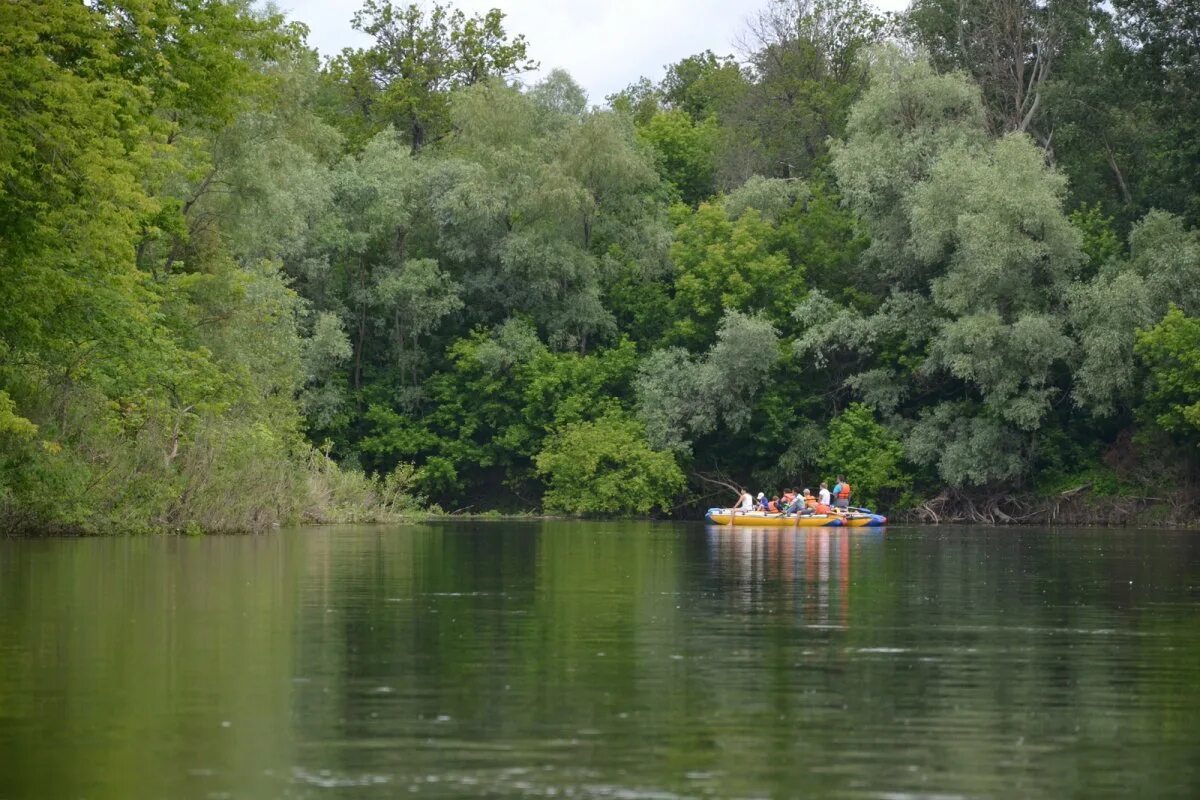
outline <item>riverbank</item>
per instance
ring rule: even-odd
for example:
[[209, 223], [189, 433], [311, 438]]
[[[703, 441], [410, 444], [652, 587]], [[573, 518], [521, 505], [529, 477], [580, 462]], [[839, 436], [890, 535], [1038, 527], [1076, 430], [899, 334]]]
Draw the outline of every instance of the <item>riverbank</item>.
[[[360, 473], [326, 471], [310, 477], [308, 501], [295, 517], [281, 518], [271, 514], [253, 515], [243, 527], [207, 527], [196, 521], [126, 526], [117, 524], [41, 525], [5, 526], [0, 534], [9, 537], [67, 537], [138, 534], [192, 535], [261, 533], [296, 525], [415, 524], [434, 522], [541, 522], [585, 519], [533, 511], [503, 512], [496, 510], [468, 511], [460, 509], [448, 512], [435, 505], [423, 507], [420, 499], [400, 489], [404, 481], [393, 478], [388, 492], [387, 481], [367, 478]], [[982, 494], [949, 489], [907, 510], [881, 507], [892, 525], [978, 524], [1008, 526], [1060, 526], [1170, 528], [1200, 528], [1200, 504], [1193, 493], [1175, 492], [1163, 497], [1134, 497], [1097, 494], [1085, 485], [1050, 496], [1004, 492]], [[608, 521], [702, 521], [704, 510], [697, 505], [672, 516], [634, 515], [608, 517]]]
[[947, 490], [909, 510], [888, 515], [895, 522], [926, 524], [965, 523], [997, 525], [1037, 525], [1127, 527], [1160, 527], [1185, 528], [1200, 527], [1200, 506], [1194, 493], [1178, 492], [1162, 497], [1134, 497], [1096, 494], [1088, 487], [1082, 486], [1050, 496], [1012, 493], [975, 494], [954, 490]]

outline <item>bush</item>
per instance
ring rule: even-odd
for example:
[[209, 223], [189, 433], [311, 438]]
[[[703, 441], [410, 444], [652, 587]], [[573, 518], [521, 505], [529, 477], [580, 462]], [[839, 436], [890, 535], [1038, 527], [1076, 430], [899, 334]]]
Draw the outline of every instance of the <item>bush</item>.
[[418, 512], [425, 499], [411, 492], [418, 472], [410, 463], [400, 463], [391, 472], [381, 476], [370, 476], [357, 469], [344, 469], [329, 457], [326, 451], [312, 449], [308, 461], [308, 503], [303, 516], [306, 521], [320, 523], [352, 523], [393, 521], [408, 513]]
[[623, 412], [611, 410], [597, 420], [566, 425], [550, 436], [535, 461], [538, 473], [547, 478], [548, 488], [543, 500], [546, 511], [574, 514], [612, 515], [638, 513], [645, 514], [655, 507], [669, 509], [671, 500], [684, 486], [684, 476], [671, 453], [652, 450], [647, 443], [643, 426]]

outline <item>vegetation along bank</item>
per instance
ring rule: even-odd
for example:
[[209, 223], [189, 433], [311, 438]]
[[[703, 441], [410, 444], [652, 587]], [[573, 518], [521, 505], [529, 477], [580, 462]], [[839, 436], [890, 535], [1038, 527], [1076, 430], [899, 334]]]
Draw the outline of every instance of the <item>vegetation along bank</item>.
[[733, 501], [718, 483], [791, 487], [846, 473], [860, 501], [896, 519], [1195, 523], [1200, 397], [1200, 81], [1194, 4], [1131, 0], [917, 0], [905, 14], [881, 15], [859, 0], [773, 0], [748, 24], [742, 53], [692, 55], [608, 98], [590, 98], [561, 70], [530, 83], [526, 40], [504, 29], [504, 16], [368, 0], [353, 21], [374, 43], [323, 61], [305, 43], [305, 28], [246, 0], [58, 0], [0, 6], [0, 531], [257, 530], [288, 522], [396, 518], [425, 509], [600, 515], [692, 514]]

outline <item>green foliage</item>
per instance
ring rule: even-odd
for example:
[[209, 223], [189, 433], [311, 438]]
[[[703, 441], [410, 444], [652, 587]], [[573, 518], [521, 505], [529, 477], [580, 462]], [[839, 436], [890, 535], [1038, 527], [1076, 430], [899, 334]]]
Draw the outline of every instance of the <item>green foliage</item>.
[[378, 522], [393, 521], [406, 515], [418, 513], [425, 504], [425, 498], [412, 493], [417, 471], [411, 464], [401, 463], [385, 475], [368, 476], [357, 470], [341, 467], [324, 452], [313, 449], [307, 461], [308, 505], [304, 510], [303, 519], [312, 522]]
[[1005, 482], [1018, 483], [1028, 470], [1029, 454], [1018, 431], [981, 411], [977, 404], [966, 402], [943, 402], [922, 413], [905, 439], [905, 456], [914, 463], [934, 467], [940, 479], [950, 486], [960, 487]]
[[[0, 156], [3, 213], [20, 222], [0, 238], [3, 301], [12, 305], [0, 324], [0, 388], [5, 431], [0, 440], [0, 527], [27, 530], [259, 529], [295, 518], [306, 497], [297, 392], [304, 381], [299, 327], [304, 304], [280, 272], [277, 257], [297, 252], [309, 225], [327, 200], [322, 162], [337, 138], [305, 112], [316, 62], [298, 49], [298, 29], [240, 2], [130, 3], [7, 5], [0, 9], [5, 71], [0, 119], [6, 145]], [[313, 367], [337, 353], [329, 348]]]
[[640, 365], [636, 381], [638, 417], [644, 423], [651, 446], [688, 453], [695, 438], [714, 432], [722, 422], [731, 433], [737, 434], [749, 420], [754, 399], [767, 383], [769, 376], [779, 357], [778, 332], [766, 318], [732, 311], [722, 321], [715, 343], [702, 358], [695, 358], [682, 348], [674, 347], [652, 352]]
[[663, 177], [674, 189], [684, 203], [694, 206], [712, 195], [714, 187], [718, 127], [715, 118], [711, 117], [698, 124], [682, 110], [659, 111], [638, 129], [639, 136], [654, 148], [660, 159], [660, 171]]
[[697, 123], [729, 114], [740, 95], [744, 94], [747, 84], [746, 76], [733, 56], [718, 56], [707, 50], [701, 53], [688, 57], [668, 66], [660, 87], [660, 92], [664, 103], [672, 109], [686, 113]]
[[1109, 261], [1120, 254], [1121, 246], [1119, 238], [1114, 227], [1114, 219], [1110, 216], [1104, 216], [1099, 203], [1077, 209], [1069, 215], [1070, 222], [1079, 232], [1082, 238], [1081, 248], [1087, 257], [1088, 272], [1094, 273], [1098, 271]]
[[902, 489], [909, 485], [911, 477], [902, 464], [903, 448], [898, 438], [877, 422], [871, 408], [856, 402], [829, 422], [828, 437], [820, 450], [819, 465], [823, 475], [844, 474], [850, 482], [858, 505], [873, 507], [891, 490]]
[[611, 411], [593, 421], [567, 424], [550, 436], [535, 459], [538, 473], [546, 477], [548, 488], [543, 498], [547, 511], [583, 515], [647, 514], [655, 507], [669, 509], [673, 498], [684, 486], [684, 477], [671, 453], [652, 450], [647, 444], [643, 427], [637, 421], [618, 411]]
[[712, 341], [719, 321], [730, 311], [749, 313], [762, 312], [776, 324], [785, 324], [790, 310], [805, 291], [803, 270], [790, 264], [778, 241], [775, 228], [754, 208], [747, 208], [734, 220], [721, 205], [706, 202], [696, 212], [683, 214], [670, 252], [677, 269], [672, 314], [675, 321], [671, 334], [672, 341], [691, 346], [702, 346]]
[[1154, 211], [1137, 224], [1129, 235], [1131, 254], [1128, 259], [1110, 258], [1100, 273], [1091, 280], [1073, 287], [1070, 296], [1070, 318], [1077, 331], [1082, 356], [1074, 375], [1074, 397], [1077, 404], [1100, 415], [1112, 415], [1119, 405], [1130, 405], [1138, 388], [1138, 375], [1134, 355], [1135, 339], [1138, 331], [1152, 326], [1161, 320], [1170, 304], [1178, 304], [1190, 315], [1200, 311], [1200, 233], [1186, 230], [1178, 217]]
[[643, 77], [624, 89], [606, 98], [611, 108], [618, 113], [630, 118], [638, 124], [645, 124], [657, 113], [660, 107], [661, 98], [659, 89], [647, 78]]
[[468, 18], [462, 11], [435, 3], [428, 11], [415, 3], [397, 9], [389, 0], [367, 0], [353, 18], [354, 28], [374, 38], [373, 47], [345, 51], [330, 64], [330, 72], [351, 120], [366, 119], [366, 131], [375, 132], [389, 124], [405, 134], [414, 152], [444, 134], [448, 127], [450, 91], [497, 77], [506, 77], [533, 69], [537, 64], [526, 57], [526, 43], [522, 35], [509, 40], [503, 26], [504, 14], [497, 8]]
[[805, 177], [827, 167], [829, 139], [844, 133], [848, 112], [867, 82], [860, 55], [883, 34], [883, 19], [863, 0], [774, 0], [749, 23], [749, 37], [756, 47], [750, 59], [755, 79], [738, 105], [724, 171], [742, 181], [755, 172], [774, 177]]
[[[873, 240], [865, 255], [868, 263], [879, 264], [894, 285], [890, 296], [868, 317], [851, 310], [804, 309], [815, 323], [800, 341], [801, 352], [817, 351], [836, 342], [857, 352], [878, 354], [881, 341], [912, 366], [914, 379], [945, 381], [944, 400], [919, 408], [907, 441], [907, 454], [915, 463], [936, 467], [943, 479], [954, 485], [1018, 479], [1032, 469], [1033, 441], [1064, 389], [1061, 379], [1077, 347], [1067, 326], [1066, 299], [1083, 263], [1079, 235], [1062, 211], [1066, 179], [1046, 166], [1043, 155], [1025, 135], [986, 138], [977, 90], [960, 75], [935, 75], [927, 65], [887, 50], [876, 52], [872, 85], [851, 114], [849, 140], [835, 150], [834, 163], [842, 191], [866, 220]], [[878, 365], [848, 379], [846, 384], [882, 409], [896, 413], [911, 390], [895, 389], [896, 374], [883, 371], [890, 359], [878, 358]], [[1006, 446], [1004, 458], [993, 458], [992, 446]]]
[[1200, 319], [1185, 315], [1179, 307], [1172, 306], [1160, 322], [1154, 328], [1137, 334], [1136, 354], [1146, 363], [1149, 371], [1149, 382], [1144, 407], [1145, 412], [1162, 429], [1179, 435], [1194, 444], [1200, 442]]
[[976, 148], [986, 141], [983, 110], [978, 89], [960, 74], [937, 75], [924, 59], [909, 59], [890, 46], [872, 52], [870, 87], [850, 111], [845, 142], [833, 145], [832, 164], [843, 199], [866, 221], [872, 240], [865, 256], [889, 282], [901, 288], [922, 287], [930, 277], [908, 245], [911, 238], [910, 196], [913, 189], [928, 176], [941, 155], [951, 150]]
[[310, 425], [316, 429], [329, 429], [337, 425], [346, 401], [346, 394], [341, 372], [353, 355], [353, 349], [342, 322], [334, 313], [322, 312], [317, 317], [310, 337], [305, 341], [302, 356], [305, 386], [300, 396], [301, 407]]
[[[1187, 8], [1132, 0], [1100, 5], [920, 1], [899, 30], [858, 0], [778, 0], [749, 23], [745, 64], [705, 51], [670, 64], [662, 81], [639, 80], [598, 110], [560, 69], [527, 88], [507, 80], [534, 66], [497, 9], [482, 15], [369, 0], [353, 22], [374, 41], [321, 65], [297, 25], [246, 0], [80, 2], [0, 4], [0, 522], [4, 530], [257, 530], [292, 519], [391, 518], [425, 502], [523, 511], [543, 505], [577, 513], [642, 513], [675, 497], [680, 465], [771, 483], [789, 482], [819, 467], [850, 471], [867, 492], [1048, 485], [1093, 471], [1139, 420], [1183, 485], [1195, 431], [1189, 353], [1200, 300], [1195, 84]], [[933, 61], [904, 46], [926, 42]], [[572, 464], [573, 446], [597, 457]]]
[[549, 432], [565, 425], [595, 419], [619, 396], [626, 394], [636, 363], [636, 351], [629, 341], [586, 355], [552, 352], [543, 345], [529, 322], [513, 318], [491, 333], [481, 331], [450, 346], [454, 368], [438, 376], [430, 387], [431, 411], [421, 416], [400, 414], [383, 405], [373, 406], [366, 416], [372, 428], [360, 445], [376, 466], [384, 467], [399, 460], [417, 460], [423, 463], [414, 480], [422, 489], [452, 503], [468, 502], [471, 487], [502, 480], [515, 491], [524, 492], [533, 475], [533, 459]]
[[6, 392], [0, 391], [0, 436], [6, 436], [22, 440], [32, 439], [37, 434], [37, 426], [17, 414], [15, 404]]

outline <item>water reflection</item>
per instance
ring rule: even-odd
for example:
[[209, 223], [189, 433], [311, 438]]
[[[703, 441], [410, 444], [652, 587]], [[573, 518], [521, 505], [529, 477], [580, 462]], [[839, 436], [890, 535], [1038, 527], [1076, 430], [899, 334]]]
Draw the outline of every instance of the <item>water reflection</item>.
[[885, 534], [883, 529], [822, 529], [734, 528], [711, 525], [707, 528], [708, 555], [712, 571], [730, 598], [744, 608], [753, 608], [768, 599], [774, 604], [797, 612], [807, 624], [847, 627], [851, 620], [851, 564], [869, 551], [882, 549]]
[[753, 529], [634, 523], [551, 523], [330, 528], [254, 538], [148, 539], [0, 543], [0, 798], [387, 798], [403, 795], [458, 797], [1122, 796], [1150, 786], [1155, 796], [1200, 797], [1200, 536], [967, 529]]

